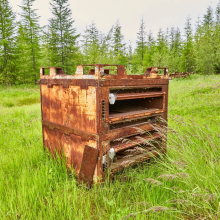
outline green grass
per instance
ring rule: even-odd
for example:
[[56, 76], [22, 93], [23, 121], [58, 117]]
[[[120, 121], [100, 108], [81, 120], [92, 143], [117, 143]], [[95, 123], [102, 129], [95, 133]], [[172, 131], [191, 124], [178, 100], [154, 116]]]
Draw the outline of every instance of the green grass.
[[0, 100], [0, 110], [4, 107], [8, 108], [13, 107], [21, 106], [26, 105], [31, 105], [37, 103], [41, 102], [40, 101], [39, 85], [34, 86], [28, 85], [20, 85], [22, 86], [4, 87], [0, 87], [0, 95], [1, 93]]
[[61, 162], [52, 160], [48, 154], [43, 150], [39, 96], [39, 87], [23, 87], [0, 88], [0, 192], [0, 219], [138, 219], [220, 219], [220, 132], [220, 76], [203, 76], [193, 75], [188, 78], [170, 81], [169, 96], [169, 126], [167, 156], [165, 160], [161, 159], [154, 160], [151, 164], [146, 163], [136, 168], [131, 168], [116, 177], [115, 182], [106, 182], [100, 185], [95, 185], [89, 191], [84, 185], [79, 185], [73, 174], [68, 174]]

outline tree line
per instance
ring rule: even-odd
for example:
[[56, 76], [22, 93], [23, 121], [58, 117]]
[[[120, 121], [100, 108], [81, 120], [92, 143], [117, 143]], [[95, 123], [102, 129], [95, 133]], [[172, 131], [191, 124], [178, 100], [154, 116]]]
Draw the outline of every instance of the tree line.
[[38, 75], [40, 66], [55, 66], [62, 67], [67, 74], [74, 74], [77, 64], [93, 64], [97, 63], [120, 64], [125, 66], [128, 73], [143, 73], [146, 67], [155, 66], [166, 66], [170, 68], [170, 72], [195, 72], [201, 74], [209, 74], [220, 73], [220, 3], [214, 9], [209, 6], [202, 18], [198, 18], [194, 31], [193, 29], [190, 16], [186, 18], [184, 33], [181, 33], [180, 29], [172, 27], [165, 30], [159, 29], [157, 37], [153, 37], [151, 30], [146, 31], [146, 25], [142, 17], [137, 35], [136, 45], [133, 49], [131, 43], [126, 44], [121, 30], [122, 28], [118, 20], [110, 29], [108, 33], [104, 34], [98, 30], [94, 21], [86, 27], [82, 34], [78, 34], [76, 28], [74, 28], [74, 20], [69, 5], [68, 0], [50, 0], [50, 7], [53, 15], [48, 21], [48, 25], [41, 27], [39, 23], [39, 17], [36, 9], [32, 6], [36, 0], [22, 0], [20, 7], [19, 21], [16, 20], [17, 15], [13, 12], [8, 0], [0, 0], [0, 84], [16, 84], [33, 82], [33, 76]]

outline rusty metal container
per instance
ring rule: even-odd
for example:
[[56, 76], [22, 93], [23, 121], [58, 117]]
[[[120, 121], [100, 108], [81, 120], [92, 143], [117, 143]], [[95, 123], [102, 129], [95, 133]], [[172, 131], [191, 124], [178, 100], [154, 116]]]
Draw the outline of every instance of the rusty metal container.
[[[67, 167], [73, 168], [79, 177], [79, 181], [85, 182], [89, 184], [104, 180], [106, 171], [110, 172], [112, 176], [126, 167], [131, 166], [137, 163], [148, 159], [158, 154], [159, 151], [151, 151], [152, 144], [149, 145], [145, 143], [152, 143], [156, 147], [160, 146], [161, 151], [165, 153], [166, 147], [166, 140], [155, 129], [155, 124], [160, 125], [159, 117], [167, 121], [168, 87], [169, 79], [168, 72], [168, 68], [152, 67], [146, 69], [146, 72], [141, 75], [127, 75], [124, 66], [118, 65], [97, 64], [95, 65], [81, 65], [77, 66], [76, 74], [70, 75], [66, 75], [62, 69], [56, 67], [40, 68], [40, 82], [43, 137], [43, 145], [54, 155], [55, 153], [64, 154], [66, 158]], [[145, 151], [132, 154], [135, 147], [144, 145]], [[158, 69], [164, 69], [164, 75], [158, 75]]]

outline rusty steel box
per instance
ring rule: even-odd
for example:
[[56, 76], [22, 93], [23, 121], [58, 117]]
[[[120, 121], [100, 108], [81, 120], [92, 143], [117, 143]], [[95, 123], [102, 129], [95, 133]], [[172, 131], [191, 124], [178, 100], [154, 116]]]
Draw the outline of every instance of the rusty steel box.
[[[127, 167], [148, 159], [166, 150], [166, 138], [155, 130], [155, 125], [160, 125], [163, 120], [167, 121], [168, 89], [169, 78], [168, 73], [168, 68], [153, 67], [147, 68], [145, 72], [141, 75], [128, 75], [123, 65], [95, 64], [97, 65], [78, 65], [75, 75], [66, 75], [62, 69], [57, 67], [40, 68], [40, 81], [43, 141], [44, 146], [54, 155], [56, 154], [65, 155], [67, 167], [74, 169], [80, 180], [89, 184], [104, 180], [106, 171], [110, 172], [111, 176]], [[157, 74], [160, 69], [165, 69], [162, 75]], [[143, 147], [144, 151], [136, 151], [137, 147]], [[159, 151], [152, 150], [152, 142], [154, 147]]]

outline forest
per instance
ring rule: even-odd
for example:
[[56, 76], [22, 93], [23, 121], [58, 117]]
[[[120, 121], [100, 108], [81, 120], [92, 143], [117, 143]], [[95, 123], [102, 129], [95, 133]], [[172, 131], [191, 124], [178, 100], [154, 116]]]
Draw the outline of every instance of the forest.
[[50, 7], [53, 15], [48, 21], [48, 25], [41, 27], [39, 21], [39, 17], [33, 5], [36, 0], [22, 0], [21, 4], [22, 14], [16, 14], [12, 9], [9, 0], [0, 0], [0, 84], [9, 85], [15, 84], [32, 83], [39, 78], [39, 70], [40, 66], [57, 66], [63, 68], [66, 74], [75, 74], [76, 64], [93, 64], [97, 63], [120, 64], [124, 65], [128, 73], [138, 74], [143, 72], [146, 67], [155, 66], [165, 66], [169, 67], [170, 73], [175, 72], [194, 72], [200, 74], [213, 74], [220, 73], [220, 2], [214, 10], [210, 5], [202, 17], [198, 17], [196, 24], [192, 24], [190, 16], [186, 18], [184, 31], [182, 34], [178, 27], [172, 27], [169, 29], [159, 29], [156, 39], [153, 35], [151, 30], [147, 30], [147, 25], [142, 17], [136, 41], [136, 45], [133, 49], [131, 43], [125, 43], [121, 25], [119, 20], [109, 28], [109, 32], [105, 34], [98, 30], [94, 21], [87, 25], [83, 33], [78, 33], [74, 25], [74, 15], [70, 9], [68, 0], [50, 0]]

